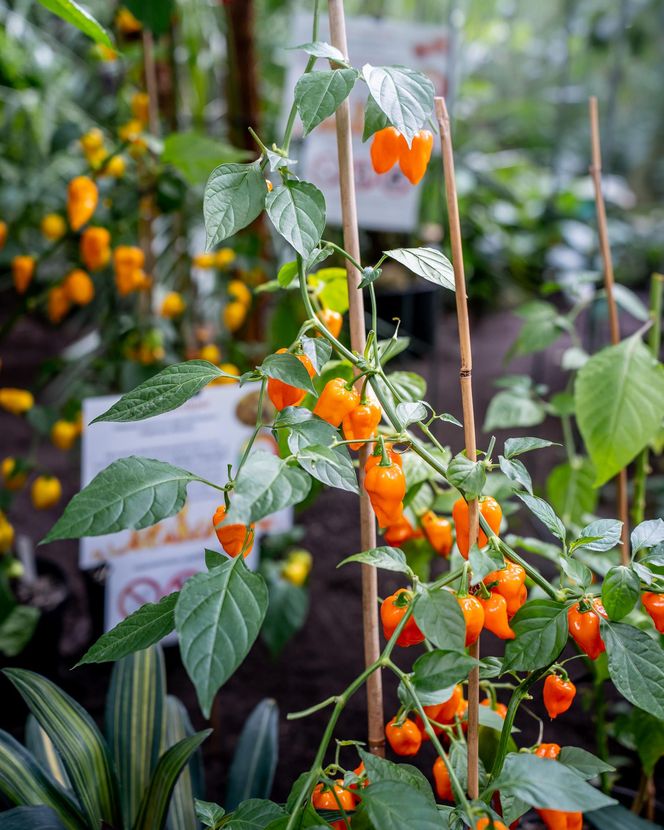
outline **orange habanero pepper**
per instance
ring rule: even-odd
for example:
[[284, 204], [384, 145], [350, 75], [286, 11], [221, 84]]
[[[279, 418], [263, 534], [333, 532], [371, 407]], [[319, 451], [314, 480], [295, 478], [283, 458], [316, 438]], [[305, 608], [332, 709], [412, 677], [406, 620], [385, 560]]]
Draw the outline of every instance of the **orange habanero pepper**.
[[490, 590], [503, 596], [506, 600], [508, 618], [512, 617], [524, 603], [527, 597], [527, 590], [525, 586], [526, 573], [522, 566], [507, 560], [505, 568], [491, 572], [483, 579], [484, 583]]
[[248, 527], [242, 524], [234, 524], [217, 526], [223, 521], [226, 513], [226, 509], [224, 505], [219, 505], [216, 510], [213, 517], [213, 524], [217, 537], [225, 552], [232, 557], [236, 557], [244, 550], [245, 559], [251, 552], [254, 541], [255, 525], [253, 524]]
[[[454, 504], [452, 513], [455, 526], [457, 545], [462, 556], [467, 559], [470, 547], [469, 540], [469, 505], [462, 496]], [[480, 511], [494, 533], [498, 534], [502, 518], [502, 510], [496, 500], [491, 497], [480, 498]], [[481, 548], [487, 544], [487, 537], [480, 526], [477, 545]]]
[[373, 456], [370, 456], [365, 467], [364, 487], [370, 498], [372, 506], [380, 526], [385, 527], [399, 523], [403, 514], [403, 501], [406, 491], [406, 480], [401, 466], [393, 461], [388, 456], [388, 465], [374, 462], [370, 463]]
[[503, 720], [505, 719], [507, 712], [507, 707], [504, 703], [496, 702], [494, 705], [493, 702], [490, 698], [487, 698], [481, 701], [481, 705], [485, 706], [498, 713]]
[[[476, 830], [491, 830], [491, 824], [489, 818], [481, 818], [475, 826]], [[507, 826], [502, 822], [494, 819], [493, 826], [494, 830], [508, 830]]]
[[392, 749], [397, 755], [404, 756], [413, 756], [417, 754], [422, 744], [422, 738], [415, 722], [406, 718], [401, 725], [397, 725], [396, 718], [392, 718], [385, 726], [385, 734], [389, 744]]
[[421, 537], [421, 532], [414, 529], [406, 516], [402, 515], [401, 520], [385, 529], [384, 536], [385, 540], [390, 546], [399, 547], [412, 539]]
[[97, 186], [93, 180], [86, 176], [79, 176], [68, 182], [67, 211], [70, 225], [74, 231], [78, 230], [90, 220], [96, 209], [98, 201], [98, 191]]
[[652, 592], [644, 592], [641, 598], [643, 606], [652, 619], [658, 632], [664, 633], [664, 594], [660, 594]]
[[571, 706], [576, 694], [576, 687], [568, 678], [564, 678], [556, 674], [551, 674], [546, 677], [543, 689], [543, 700], [550, 718], [554, 719], [559, 715], [567, 711]]
[[373, 137], [370, 152], [373, 169], [378, 174], [383, 174], [389, 171], [399, 159], [404, 141], [400, 133], [393, 127], [389, 126], [376, 132]]
[[344, 438], [348, 440], [359, 439], [349, 445], [352, 450], [358, 450], [365, 444], [367, 440], [375, 437], [377, 428], [382, 418], [382, 412], [380, 407], [374, 403], [368, 401], [361, 403], [345, 416], [342, 421]]
[[[380, 615], [385, 638], [389, 640], [407, 611], [410, 600], [410, 593], [406, 588], [401, 588], [383, 600], [380, 610]], [[424, 641], [425, 637], [418, 627], [413, 615], [411, 615], [397, 639], [397, 644], [403, 647], [407, 647], [418, 644]], [[399, 597], [406, 593], [406, 601], [399, 601]]]
[[418, 184], [425, 174], [431, 156], [433, 145], [433, 134], [427, 130], [420, 130], [413, 138], [409, 148], [404, 139], [399, 158], [399, 165], [402, 172], [411, 183], [413, 185]]
[[327, 308], [325, 308], [317, 313], [317, 316], [335, 338], [338, 338], [343, 325], [343, 316], [338, 312]]
[[338, 812], [340, 807], [346, 812], [352, 812], [355, 808], [355, 799], [352, 793], [343, 787], [343, 779], [337, 779], [333, 790], [327, 785], [321, 783], [315, 787], [312, 796], [312, 804], [315, 809], [320, 810], [328, 810]]
[[452, 535], [452, 526], [448, 519], [444, 517], [436, 515], [433, 510], [428, 510], [421, 518], [421, 523], [425, 534], [429, 542], [438, 555], [448, 557], [451, 551], [453, 542]]
[[449, 772], [446, 764], [440, 756], [435, 761], [433, 768], [433, 775], [435, 783], [436, 792], [439, 798], [444, 801], [454, 801], [454, 796]]
[[[582, 826], [582, 814], [579, 812], [568, 812], [544, 809], [536, 809], [537, 812], [547, 828], [547, 830], [581, 830]], [[535, 755], [539, 757], [557, 760], [561, 750], [560, 745], [553, 743], [547, 743], [538, 745], [535, 751]]]
[[595, 611], [590, 609], [582, 610], [577, 602], [568, 609], [569, 632], [579, 647], [583, 651], [593, 660], [597, 659], [605, 650], [605, 645], [600, 634], [600, 617], [608, 618], [601, 601], [595, 600], [593, 604]]
[[360, 404], [360, 394], [346, 381], [340, 377], [330, 380], [325, 386], [313, 410], [314, 414], [326, 421], [337, 428], [341, 425], [343, 418]]
[[[430, 721], [441, 724], [453, 724], [460, 704], [463, 699], [463, 689], [461, 685], [457, 685], [449, 699], [441, 703], [423, 707], [425, 713]], [[415, 721], [421, 733], [423, 741], [429, 741], [430, 737], [425, 728], [422, 719], [417, 715]], [[442, 728], [432, 723], [433, 732], [437, 735], [442, 732]]]
[[477, 598], [484, 610], [484, 628], [490, 631], [502, 640], [514, 639], [515, 635], [509, 625], [506, 599], [501, 595], [492, 591], [488, 598], [484, 598], [479, 594]]
[[84, 264], [89, 271], [95, 271], [99, 270], [108, 264], [111, 254], [110, 244], [111, 240], [110, 232], [106, 228], [96, 226], [86, 228], [81, 235], [79, 248], [81, 258]]
[[475, 596], [468, 595], [464, 596], [456, 596], [464, 617], [466, 626], [466, 636], [465, 645], [468, 646], [476, 642], [485, 623], [485, 612], [483, 606]]
[[19, 255], [14, 257], [11, 262], [12, 277], [15, 289], [18, 294], [24, 294], [27, 290], [33, 278], [36, 264], [35, 258], [29, 255]]
[[[275, 378], [268, 378], [267, 387], [268, 395], [275, 408], [280, 411], [289, 406], [298, 406], [302, 401], [306, 395], [306, 390], [287, 384], [280, 380]], [[314, 377], [315, 369], [309, 358], [303, 354], [294, 355], [302, 363], [310, 377]], [[288, 349], [282, 348], [277, 351], [277, 355], [287, 353]]]

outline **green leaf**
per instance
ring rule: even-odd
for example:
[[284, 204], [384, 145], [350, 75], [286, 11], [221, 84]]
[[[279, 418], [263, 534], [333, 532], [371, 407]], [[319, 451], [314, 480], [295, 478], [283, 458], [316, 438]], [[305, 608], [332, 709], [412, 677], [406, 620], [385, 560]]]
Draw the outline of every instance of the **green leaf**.
[[321, 337], [311, 337], [303, 336], [301, 339], [302, 350], [309, 358], [318, 373], [322, 372], [332, 353], [332, 348], [329, 342]]
[[399, 396], [407, 401], [416, 402], [420, 401], [426, 395], [426, 381], [418, 373], [403, 371], [396, 371], [388, 374], [387, 377]]
[[[191, 756], [189, 762], [180, 775], [172, 792], [166, 826], [167, 830], [199, 830], [195, 806], [195, 796], [202, 793], [205, 789], [202, 753], [200, 747]], [[174, 696], [168, 695], [166, 699], [165, 723], [162, 746], [165, 751], [184, 739], [194, 735], [194, 731], [184, 704]]]
[[311, 484], [309, 476], [297, 467], [290, 466], [283, 460], [268, 452], [254, 451], [250, 455], [237, 477], [231, 499], [231, 506], [226, 519], [227, 523], [251, 524], [281, 509], [300, 502], [308, 495]]
[[[285, 816], [283, 809], [278, 805], [270, 801], [259, 799], [250, 799], [239, 806], [230, 818], [229, 822], [223, 826], [229, 830], [267, 830], [277, 820]], [[298, 827], [308, 827], [312, 825], [298, 823]]]
[[500, 469], [507, 478], [519, 487], [525, 490], [531, 495], [533, 495], [533, 489], [532, 480], [525, 466], [518, 460], [510, 460], [501, 455], [499, 458]]
[[180, 650], [185, 667], [196, 688], [198, 699], [204, 714], [208, 717], [217, 691], [235, 671], [247, 655], [260, 630], [267, 608], [267, 590], [263, 577], [248, 570], [242, 557], [230, 560], [209, 572], [196, 574], [185, 583], [180, 593], [175, 610], [176, 629], [180, 638]]
[[389, 121], [373, 97], [369, 95], [366, 102], [365, 108], [362, 141], [364, 143], [377, 132], [390, 125]]
[[385, 255], [399, 262], [414, 273], [435, 284], [454, 292], [455, 287], [453, 266], [449, 259], [441, 252], [436, 249], [425, 247], [417, 248], [403, 248], [384, 251]]
[[478, 661], [459, 650], [437, 650], [422, 654], [414, 663], [412, 681], [416, 692], [430, 693], [445, 689], [452, 691], [454, 686], [466, 678], [471, 669], [478, 665]]
[[262, 212], [267, 192], [267, 186], [258, 162], [248, 164], [223, 164], [214, 169], [207, 182], [204, 195], [204, 216], [207, 238], [207, 248], [213, 247], [251, 223]]
[[546, 411], [542, 403], [531, 398], [530, 393], [510, 390], [504, 390], [497, 393], [492, 399], [488, 406], [483, 431], [488, 432], [498, 429], [535, 426], [543, 422], [546, 416]]
[[356, 562], [391, 571], [409, 574], [410, 570], [406, 560], [405, 554], [398, 548], [386, 546], [382, 546], [349, 556], [336, 566], [339, 567], [352, 562]]
[[195, 803], [196, 815], [203, 825], [203, 826], [212, 830], [219, 830], [223, 819], [225, 815], [224, 809], [215, 803], [196, 799]]
[[604, 808], [585, 814], [584, 818], [590, 825], [598, 830], [660, 830], [661, 826], [653, 823], [637, 816], [628, 809], [618, 804]]
[[49, 807], [39, 806], [25, 806], [13, 809], [0, 813], [0, 830], [66, 830], [66, 826], [61, 822], [54, 810]]
[[516, 492], [516, 495], [528, 508], [547, 528], [554, 536], [564, 542], [566, 538], [566, 529], [559, 517], [555, 513], [552, 507], [544, 500], [538, 497]]
[[335, 267], [322, 268], [308, 276], [308, 283], [313, 290], [323, 306], [344, 315], [349, 307], [347, 274], [345, 268]]
[[161, 157], [161, 161], [165, 164], [169, 164], [178, 170], [191, 186], [195, 186], [205, 183], [211, 170], [223, 164], [242, 162], [250, 157], [250, 153], [201, 133], [192, 130], [172, 133], [165, 137]]
[[112, 49], [113, 45], [108, 33], [88, 11], [73, 0], [39, 0], [42, 6], [65, 21], [78, 29], [95, 42], [106, 46]]
[[552, 305], [542, 301], [536, 300], [527, 304], [517, 312], [525, 321], [516, 339], [511, 346], [506, 356], [506, 363], [515, 357], [523, 356], [544, 350], [550, 346], [560, 337], [564, 330], [564, 318], [560, 317], [556, 308]]
[[368, 752], [361, 748], [358, 748], [359, 755], [365, 766], [368, 780], [375, 784], [382, 782], [396, 781], [404, 783], [421, 793], [432, 802], [436, 802], [429, 782], [420, 770], [409, 764], [395, 763]]
[[32, 714], [28, 714], [25, 727], [25, 746], [39, 764], [57, 783], [67, 790], [71, 790], [71, 786], [61, 759], [51, 740]]
[[572, 746], [563, 747], [557, 760], [575, 772], [585, 780], [594, 778], [605, 772], [614, 772], [615, 768], [594, 755], [583, 748]]
[[118, 785], [106, 744], [93, 720], [81, 706], [52, 682], [41, 676], [23, 669], [5, 669], [4, 673], [22, 696], [29, 709], [51, 740], [60, 755], [72, 787], [77, 797], [82, 812], [92, 826], [99, 826], [103, 820], [115, 827], [120, 824], [121, 818]]
[[490, 573], [505, 567], [505, 561], [503, 556], [489, 546], [484, 549], [480, 549], [475, 543], [470, 548], [468, 560], [472, 571], [471, 586], [477, 585]]
[[505, 651], [504, 670], [531, 671], [544, 666], [554, 661], [562, 651], [567, 641], [568, 633], [567, 609], [563, 604], [547, 599], [537, 599], [526, 602], [511, 621], [511, 626], [516, 635], [515, 639], [507, 641]]
[[339, 436], [337, 431], [333, 426], [314, 415], [310, 410], [302, 407], [287, 407], [279, 413], [274, 423], [274, 430], [288, 429], [287, 443], [291, 453], [296, 454], [307, 447], [317, 445], [327, 446], [338, 440]]
[[652, 775], [658, 762], [664, 755], [664, 721], [638, 708], [634, 708], [630, 714], [629, 723], [632, 731], [637, 752], [643, 765], [644, 771], [647, 775]]
[[620, 565], [610, 569], [606, 575], [602, 585], [602, 602], [607, 613], [612, 620], [619, 620], [629, 614], [636, 604], [640, 595], [640, 579], [629, 566]]
[[427, 418], [428, 412], [427, 407], [421, 402], [404, 402], [397, 405], [397, 416], [404, 427], [423, 420]]
[[41, 611], [33, 606], [23, 605], [15, 605], [4, 618], [0, 624], [0, 652], [8, 657], [14, 657], [21, 652], [33, 636], [41, 615]]
[[572, 463], [565, 462], [554, 467], [547, 479], [546, 484], [547, 498], [557, 513], [562, 516], [565, 523], [580, 524], [588, 514], [592, 514], [596, 510], [598, 499], [598, 493], [593, 487], [595, 475], [595, 469], [589, 459], [577, 456]]
[[156, 603], [146, 603], [100, 637], [82, 657], [77, 666], [89, 663], [97, 663], [118, 660], [157, 643], [175, 629], [174, 611], [179, 592], [173, 592]]
[[664, 721], [664, 652], [658, 642], [644, 632], [630, 625], [613, 622], [601, 619], [601, 633], [606, 647], [609, 673], [612, 681], [622, 696], [635, 705]]
[[105, 412], [94, 419], [91, 424], [103, 421], [126, 422], [143, 420], [176, 409], [199, 392], [203, 388], [216, 378], [229, 376], [211, 363], [204, 360], [193, 360], [169, 366], [123, 396]]
[[41, 543], [47, 543], [55, 540], [107, 534], [126, 529], [142, 529], [179, 512], [185, 503], [187, 484], [198, 479], [194, 474], [161, 461], [135, 456], [129, 456], [115, 461], [95, 476], [90, 483], [71, 499], [62, 515]]
[[256, 706], [247, 719], [239, 737], [228, 774], [228, 782], [225, 803], [226, 810], [230, 812], [249, 799], [267, 799], [271, 793], [278, 757], [278, 723], [279, 711], [275, 700], [265, 698]]
[[664, 542], [664, 520], [660, 518], [655, 519], [642, 522], [634, 528], [631, 534], [631, 540], [632, 554], [636, 554], [639, 550], [652, 548]]
[[575, 546], [590, 551], [601, 552], [609, 550], [616, 546], [620, 542], [622, 529], [622, 522], [611, 519], [601, 519], [592, 522], [584, 527], [580, 532], [579, 539], [591, 539], [591, 540]]
[[505, 440], [504, 449], [504, 456], [509, 459], [521, 454], [534, 450], [551, 446], [558, 446], [558, 443], [535, 437], [517, 437], [515, 438], [509, 438]]
[[112, 759], [118, 774], [123, 815], [125, 827], [131, 827], [139, 812], [141, 804], [160, 754], [165, 703], [165, 667], [161, 649], [154, 647], [124, 658], [115, 664], [106, 703], [105, 730]]
[[465, 646], [466, 627], [464, 618], [455, 595], [448, 591], [439, 589], [434, 591], [426, 590], [419, 594], [415, 603], [414, 610], [415, 619], [420, 629], [436, 648], [443, 649], [462, 650]]
[[125, 0], [125, 4], [142, 23], [148, 29], [158, 36], [167, 32], [173, 12], [173, 0]]
[[664, 407], [664, 369], [636, 335], [615, 346], [607, 347], [593, 356], [578, 373], [575, 384], [575, 396], [578, 425], [596, 472], [595, 486], [600, 486], [613, 477], [628, 464], [651, 442], [658, 432]]
[[[0, 791], [10, 804], [27, 805], [46, 805], [54, 809], [66, 830], [87, 830], [89, 825], [71, 796], [45, 772], [32, 755], [10, 735], [0, 729]], [[32, 825], [28, 825], [25, 830], [31, 830]]]
[[368, 85], [370, 93], [391, 124], [403, 135], [409, 146], [415, 134], [422, 128], [433, 109], [434, 88], [430, 80], [423, 74], [402, 66], [374, 67], [367, 63], [361, 70]]
[[449, 483], [457, 489], [470, 501], [480, 496], [486, 483], [486, 467], [482, 461], [470, 461], [463, 453], [459, 453], [449, 463], [447, 469], [447, 476]]
[[311, 445], [300, 450], [297, 454], [297, 460], [305, 471], [314, 478], [329, 486], [355, 493], [359, 493], [359, 489], [355, 470], [347, 449], [345, 453], [339, 452], [339, 448], [332, 449], [321, 445]]
[[340, 104], [346, 99], [352, 90], [358, 77], [358, 71], [352, 68], [309, 72], [302, 75], [297, 82], [294, 91], [294, 100], [304, 128], [304, 136], [309, 133], [324, 120], [335, 113]]
[[353, 821], [358, 823], [360, 827], [367, 826], [365, 822], [370, 822], [369, 826], [387, 830], [401, 830], [405, 827], [417, 828], [417, 830], [441, 830], [441, 820], [436, 806], [426, 794], [412, 787], [409, 781], [386, 780], [371, 784], [362, 791], [362, 801], [354, 815]]
[[337, 62], [345, 62], [345, 58], [341, 51], [332, 45], [324, 41], [312, 41], [297, 46], [289, 47], [289, 50], [301, 50], [314, 57], [326, 59]]
[[563, 571], [570, 580], [574, 583], [585, 589], [592, 583], [592, 573], [589, 567], [581, 562], [571, 558], [565, 557], [560, 557], [560, 565]]
[[296, 261], [290, 261], [281, 266], [277, 274], [277, 281], [282, 288], [287, 288], [298, 275], [298, 266]]
[[166, 751], [161, 757], [156, 767], [148, 789], [145, 794], [137, 819], [132, 830], [162, 830], [166, 821], [171, 795], [179, 777], [193, 755], [205, 739], [211, 734], [212, 730], [206, 729], [181, 740]]
[[265, 642], [273, 657], [277, 657], [294, 634], [302, 628], [306, 620], [309, 608], [309, 597], [307, 589], [293, 584], [282, 577], [280, 573], [280, 567], [268, 570], [266, 574], [269, 601], [268, 608], [261, 631], [261, 638]]
[[266, 201], [266, 210], [276, 230], [302, 257], [308, 257], [319, 243], [325, 227], [325, 200], [322, 193], [313, 185], [307, 182], [289, 180], [288, 183], [276, 188], [268, 194]]
[[505, 760], [503, 771], [491, 784], [492, 790], [507, 793], [520, 799], [534, 807], [567, 811], [591, 811], [615, 803], [615, 800], [608, 797], [585, 782], [577, 773], [555, 760], [543, 758], [530, 754], [510, 753]]
[[301, 389], [305, 389], [315, 395], [315, 389], [307, 370], [301, 361], [294, 354], [286, 353], [268, 355], [259, 368], [267, 377], [276, 379], [290, 385]]

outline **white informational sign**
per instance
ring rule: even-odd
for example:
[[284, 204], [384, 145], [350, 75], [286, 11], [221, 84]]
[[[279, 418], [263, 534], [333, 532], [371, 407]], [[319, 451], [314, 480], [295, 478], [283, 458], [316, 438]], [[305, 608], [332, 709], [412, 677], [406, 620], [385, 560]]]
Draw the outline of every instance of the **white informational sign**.
[[[84, 429], [82, 447], [82, 485], [86, 484], [99, 472], [118, 458], [135, 455], [158, 459], [186, 469], [205, 479], [221, 485], [227, 481], [229, 464], [236, 464], [253, 428], [239, 417], [251, 391], [234, 385], [210, 386], [178, 409], [155, 418], [125, 423], [101, 422]], [[139, 531], [130, 530], [81, 540], [79, 563], [83, 570], [108, 563], [106, 622], [107, 630], [145, 602], [153, 602], [179, 588], [186, 578], [204, 567], [204, 549], [221, 550], [212, 525], [213, 512], [223, 500], [222, 493], [198, 482], [188, 484], [186, 504], [180, 513]], [[260, 534], [267, 532], [281, 532], [292, 526], [292, 509], [285, 509], [257, 523], [254, 548], [246, 562], [251, 568], [257, 565]], [[88, 424], [117, 400], [115, 395], [86, 399], [83, 403], [84, 423]], [[267, 430], [257, 438], [254, 448], [276, 452], [276, 443]]]
[[[376, 66], [403, 65], [426, 74], [432, 80], [437, 96], [446, 93], [446, 60], [448, 52], [448, 37], [446, 27], [362, 16], [347, 19], [346, 23], [349, 54], [352, 65], [360, 69], [366, 63]], [[362, 80], [358, 80], [350, 96], [357, 205], [360, 225], [367, 229], [410, 232], [416, 226], [420, 187], [413, 187], [396, 167], [386, 174], [378, 175], [373, 171], [370, 158], [370, 139], [363, 144], [364, 109], [369, 90]], [[304, 143], [296, 142], [292, 151], [299, 160], [295, 171], [301, 178], [314, 184], [323, 192], [327, 205], [327, 222], [341, 226], [341, 217], [335, 125], [333, 116], [315, 128]], [[285, 105], [284, 124], [296, 83], [304, 70], [309, 55], [300, 50], [287, 51], [290, 60], [287, 69], [284, 99]], [[293, 46], [308, 42], [311, 38], [311, 16], [304, 13], [294, 14], [289, 38]], [[329, 41], [326, 16], [321, 15], [320, 40]], [[296, 139], [302, 137], [302, 125], [298, 117], [293, 135]], [[320, 69], [330, 68], [327, 61], [319, 59], [316, 66]]]

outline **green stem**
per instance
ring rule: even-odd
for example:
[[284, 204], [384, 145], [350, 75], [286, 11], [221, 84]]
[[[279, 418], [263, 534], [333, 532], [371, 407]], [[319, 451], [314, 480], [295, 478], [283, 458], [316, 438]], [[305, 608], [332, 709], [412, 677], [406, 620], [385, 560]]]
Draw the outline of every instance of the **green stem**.
[[263, 401], [268, 379], [264, 378], [261, 383], [258, 400], [257, 410], [258, 410], [256, 426], [245, 448], [242, 456], [236, 470], [233, 480], [237, 480], [238, 476], [248, 457], [255, 441], [260, 432], [264, 426], [263, 419]]
[[321, 710], [334, 703], [338, 703], [338, 696], [331, 696], [324, 700], [306, 709], [296, 712], [287, 714], [287, 720], [294, 720], [304, 718]]
[[[282, 147], [287, 155], [289, 147], [297, 113], [297, 108], [294, 101], [289, 113], [282, 143]], [[312, 39], [313, 43], [318, 40], [319, 17], [319, 0], [314, 0]], [[316, 57], [312, 55], [308, 60], [303, 74], [311, 73], [316, 61]]]
[[323, 240], [320, 244], [326, 247], [331, 248], [342, 255], [346, 259], [353, 264], [356, 269], [361, 272], [363, 270], [363, 266], [351, 255], [340, 246], [333, 242]]

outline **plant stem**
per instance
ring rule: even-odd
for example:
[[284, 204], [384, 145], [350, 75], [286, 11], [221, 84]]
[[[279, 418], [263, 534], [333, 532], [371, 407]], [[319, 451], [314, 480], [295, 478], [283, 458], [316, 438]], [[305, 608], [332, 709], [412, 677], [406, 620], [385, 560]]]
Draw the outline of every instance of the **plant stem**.
[[335, 243], [330, 241], [324, 241], [321, 243], [327, 247], [331, 248], [339, 253], [353, 265], [358, 271], [362, 271], [362, 267], [361, 263], [343, 248]]
[[[297, 113], [297, 108], [294, 100], [291, 108], [288, 117], [284, 135], [282, 142], [282, 147], [287, 155], [289, 147]], [[319, 0], [314, 0], [313, 20], [312, 31], [312, 42], [318, 41], [319, 17]], [[316, 57], [312, 55], [308, 60], [303, 74], [311, 73], [316, 61]]]
[[257, 407], [258, 411], [256, 426], [245, 448], [242, 456], [236, 470], [235, 475], [233, 480], [237, 480], [238, 476], [250, 453], [254, 443], [257, 437], [264, 426], [263, 419], [263, 401], [268, 379], [264, 378], [261, 383], [258, 399]]

